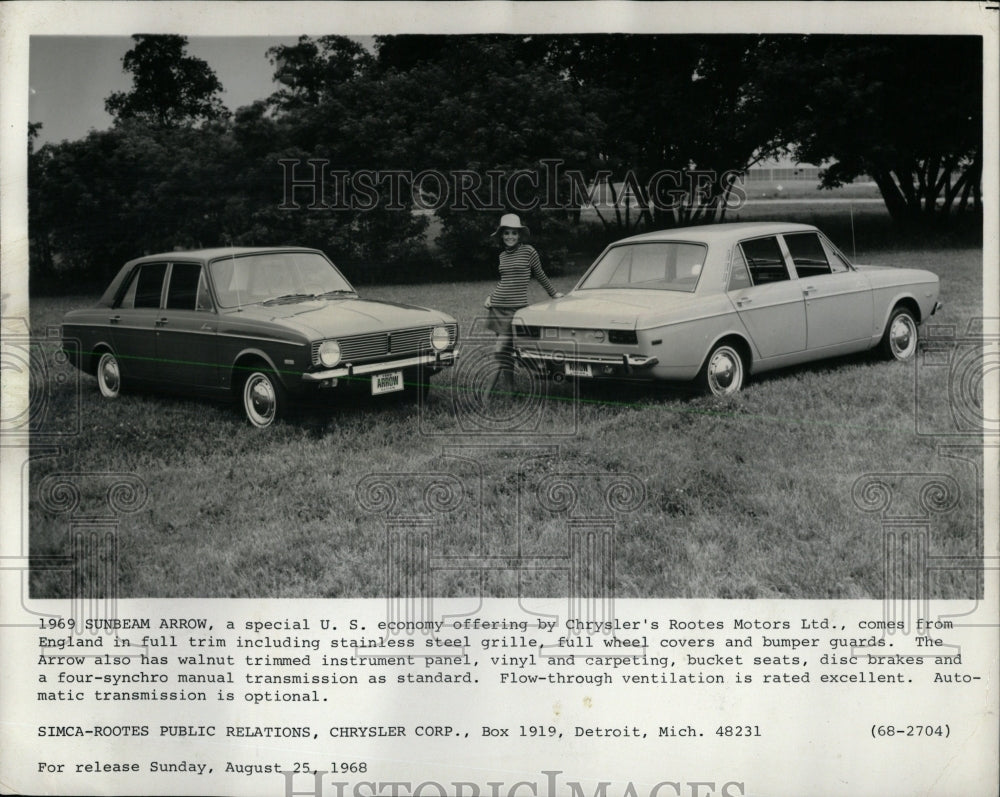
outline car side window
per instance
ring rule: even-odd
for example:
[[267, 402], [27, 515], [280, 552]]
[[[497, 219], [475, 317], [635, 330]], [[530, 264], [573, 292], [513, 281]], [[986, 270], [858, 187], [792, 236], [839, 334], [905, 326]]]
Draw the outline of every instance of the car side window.
[[192, 263], [174, 263], [172, 267], [167, 296], [167, 309], [194, 310], [198, 309], [199, 295], [199, 287], [203, 279], [201, 265]]
[[837, 273], [850, 271], [850, 267], [847, 262], [843, 259], [835, 248], [827, 241], [826, 244], [826, 248], [832, 272]]
[[740, 245], [754, 285], [759, 285], [782, 281], [790, 279], [781, 248], [775, 235], [742, 242]]
[[124, 309], [153, 308], [159, 308], [161, 299], [163, 282], [167, 267], [166, 263], [147, 263], [139, 266], [133, 274], [129, 285], [118, 306]]
[[746, 260], [740, 247], [736, 246], [733, 253], [731, 272], [728, 287], [729, 291], [739, 290], [751, 287], [751, 282]]
[[831, 268], [824, 248], [818, 234], [813, 232], [806, 232], [802, 233], [785, 234], [784, 239], [792, 258], [798, 277], [813, 277], [831, 273]]
[[198, 284], [196, 304], [196, 310], [212, 311], [214, 307], [207, 281], [205, 269], [201, 269]]

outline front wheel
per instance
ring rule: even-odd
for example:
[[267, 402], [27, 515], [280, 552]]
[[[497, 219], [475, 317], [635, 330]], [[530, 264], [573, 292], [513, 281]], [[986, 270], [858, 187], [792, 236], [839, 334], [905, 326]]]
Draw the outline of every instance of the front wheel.
[[743, 358], [739, 351], [731, 345], [723, 343], [713, 348], [706, 361], [699, 375], [699, 382], [704, 389], [715, 396], [725, 396], [737, 393], [742, 389], [745, 380], [746, 368]]
[[899, 361], [906, 361], [912, 358], [917, 350], [918, 338], [918, 331], [917, 324], [911, 311], [904, 307], [897, 307], [893, 312], [886, 327], [879, 349], [881, 355], [887, 359]]
[[287, 401], [285, 389], [276, 376], [266, 371], [254, 371], [245, 380], [242, 391], [242, 404], [245, 415], [249, 423], [257, 428], [268, 428], [285, 413]]
[[121, 392], [122, 380], [120, 365], [116, 355], [110, 352], [104, 352], [99, 359], [96, 372], [99, 390], [102, 396], [109, 399], [117, 398]]

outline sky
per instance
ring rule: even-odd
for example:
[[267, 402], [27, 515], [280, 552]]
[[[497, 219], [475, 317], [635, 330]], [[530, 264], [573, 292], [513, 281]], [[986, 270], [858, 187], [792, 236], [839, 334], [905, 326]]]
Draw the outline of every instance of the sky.
[[[30, 44], [29, 71], [29, 120], [43, 123], [39, 144], [82, 138], [91, 129], [101, 130], [111, 126], [111, 117], [104, 111], [104, 101], [111, 92], [130, 89], [131, 79], [122, 69], [121, 59], [134, 43], [129, 36], [32, 36]], [[222, 102], [231, 110], [268, 96], [276, 87], [272, 81], [273, 67], [267, 60], [266, 52], [271, 46], [296, 43], [297, 37], [189, 37], [188, 53], [206, 61], [216, 74], [223, 86]]]

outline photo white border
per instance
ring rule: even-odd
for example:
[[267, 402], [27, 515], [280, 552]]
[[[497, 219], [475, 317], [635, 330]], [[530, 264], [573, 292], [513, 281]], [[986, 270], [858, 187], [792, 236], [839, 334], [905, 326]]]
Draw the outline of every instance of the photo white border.
[[[986, 329], [996, 337], [1000, 270], [998, 137], [998, 21], [1000, 13], [979, 2], [876, 3], [740, 2], [695, 3], [683, 2], [559, 2], [391, 3], [13, 2], [0, 5], [0, 53], [3, 57], [0, 117], [3, 126], [0, 144], [0, 290], [3, 294], [3, 324], [29, 317], [27, 285], [28, 242], [26, 201], [29, 39], [33, 35], [130, 35], [137, 32], [240, 36], [399, 33], [665, 32], [683, 33], [768, 32], [967, 34], [984, 35], [984, 166], [982, 188], [984, 207], [984, 315], [994, 325]], [[985, 456], [985, 557], [996, 569], [999, 555], [996, 522], [1000, 512], [996, 487], [999, 479], [996, 456]], [[4, 448], [0, 470], [3, 506], [27, 506], [28, 488], [21, 480], [27, 452]], [[14, 559], [23, 555], [20, 545], [27, 537], [27, 513], [4, 511], [0, 533], [0, 555]], [[27, 405], [27, 373], [4, 372], [2, 385], [3, 417], [11, 417], [12, 408]], [[995, 616], [998, 605], [998, 570], [986, 570], [984, 604]], [[25, 654], [16, 634], [4, 633], [4, 667]], [[997, 406], [997, 371], [985, 374], [986, 406]], [[6, 590], [0, 599], [5, 622], [21, 597]], [[984, 652], [996, 651], [995, 627], [984, 629]], [[0, 698], [9, 699], [10, 672], [0, 674]], [[996, 683], [989, 688], [991, 704], [982, 708], [997, 717]], [[984, 784], [996, 759], [985, 759]], [[771, 611], [771, 602], [753, 602], [761, 612]], [[679, 602], [695, 611], [701, 602]], [[4, 718], [4, 723], [19, 722], [17, 716]], [[834, 608], [851, 602], [829, 602]], [[109, 780], [109, 791], [118, 788]]]

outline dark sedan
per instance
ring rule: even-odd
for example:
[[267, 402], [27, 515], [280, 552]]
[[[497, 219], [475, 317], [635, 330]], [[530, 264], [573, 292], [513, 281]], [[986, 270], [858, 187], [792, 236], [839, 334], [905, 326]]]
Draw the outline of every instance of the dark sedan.
[[374, 396], [403, 390], [426, 391], [430, 375], [455, 362], [458, 329], [455, 320], [444, 313], [417, 306], [361, 299], [348, 281], [321, 251], [301, 248], [227, 248], [157, 254], [130, 261], [120, 270], [95, 307], [67, 312], [62, 323], [63, 349], [78, 368], [96, 377], [101, 395], [113, 400], [125, 387], [142, 386], [202, 395], [237, 398], [250, 424], [267, 428], [286, 411], [290, 401], [317, 390], [359, 385]]

